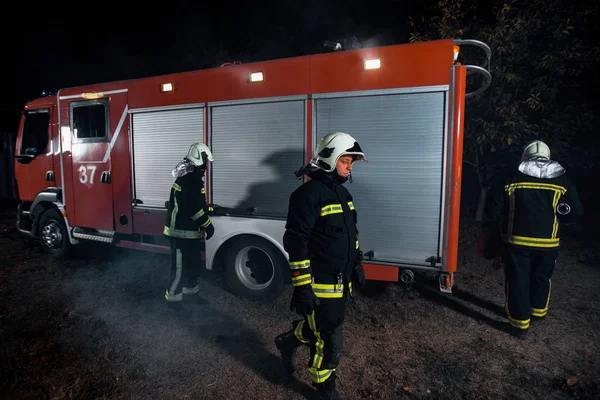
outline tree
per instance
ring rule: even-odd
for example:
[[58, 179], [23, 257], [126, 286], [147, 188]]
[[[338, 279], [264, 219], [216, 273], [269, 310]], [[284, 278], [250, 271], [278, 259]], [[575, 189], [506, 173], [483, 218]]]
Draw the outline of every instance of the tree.
[[[492, 85], [482, 94], [467, 100], [465, 119], [465, 162], [475, 168], [479, 177], [480, 193], [476, 217], [479, 221], [492, 173], [509, 165], [514, 166], [515, 158], [526, 143], [536, 139], [544, 140], [561, 160], [575, 164], [584, 161], [589, 164], [598, 160], [583, 160], [577, 153], [581, 144], [576, 138], [588, 137], [598, 140], [592, 133], [597, 122], [598, 106], [592, 103], [594, 82], [598, 82], [597, 70], [600, 52], [593, 39], [598, 33], [598, 7], [559, 0], [509, 0], [505, 1], [441, 0], [434, 7], [434, 16], [428, 20], [422, 19], [419, 24], [409, 18], [413, 32], [409, 38], [411, 42], [436, 39], [459, 38], [483, 40], [492, 50]], [[473, 63], [473, 53], [462, 54], [466, 49], [461, 49], [462, 64]], [[474, 84], [475, 77], [469, 77], [468, 85]]]

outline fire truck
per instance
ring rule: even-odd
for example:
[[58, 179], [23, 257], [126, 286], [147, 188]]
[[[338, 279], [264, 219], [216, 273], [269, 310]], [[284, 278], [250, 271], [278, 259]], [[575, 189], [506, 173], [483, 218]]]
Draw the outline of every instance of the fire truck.
[[[215, 68], [62, 89], [55, 94], [36, 99], [25, 104], [15, 146], [15, 186], [19, 200], [17, 222], [19, 232], [34, 237], [52, 257], [66, 258], [71, 247], [83, 241], [97, 241], [127, 248], [169, 254], [169, 243], [162, 233], [170, 189], [174, 181], [171, 172], [194, 142], [204, 142], [211, 148], [215, 159], [206, 172], [206, 196], [213, 209], [214, 236], [204, 244], [205, 269], [221, 271], [231, 292], [253, 299], [275, 299], [290, 281], [287, 254], [282, 245], [289, 195], [308, 178], [297, 179], [294, 172], [311, 160], [317, 139], [332, 131], [347, 132], [357, 139], [369, 159], [354, 169], [349, 187], [354, 199], [367, 280], [410, 282], [416, 269], [432, 271], [438, 275], [440, 291], [451, 293], [457, 262], [465, 98], [479, 94], [490, 85], [489, 63], [491, 52], [485, 43], [475, 40], [447, 39], [334, 52], [244, 64], [234, 63]], [[463, 65], [459, 60], [465, 46], [486, 53], [483, 65]], [[467, 92], [467, 74], [481, 74], [476, 91]]]

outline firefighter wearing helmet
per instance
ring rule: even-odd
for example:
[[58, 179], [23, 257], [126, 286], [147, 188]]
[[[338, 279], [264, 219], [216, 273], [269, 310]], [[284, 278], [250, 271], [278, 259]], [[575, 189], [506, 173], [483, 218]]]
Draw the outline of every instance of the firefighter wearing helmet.
[[576, 220], [581, 216], [582, 208], [575, 186], [565, 175], [565, 169], [556, 161], [551, 160], [549, 147], [542, 141], [537, 140], [528, 144], [523, 150], [519, 166], [502, 185], [494, 188], [487, 200], [484, 212], [484, 223], [494, 227], [500, 221], [503, 246], [501, 255], [504, 262], [505, 276], [506, 309], [510, 334], [524, 340], [530, 327], [532, 321], [544, 319], [548, 313], [550, 296], [551, 279], [560, 242], [559, 225], [563, 220]]
[[285, 369], [292, 375], [296, 369], [296, 349], [303, 344], [310, 347], [309, 372], [319, 395], [324, 399], [338, 399], [339, 395], [335, 387], [336, 369], [339, 364], [343, 339], [342, 330], [347, 299], [352, 293], [352, 283], [362, 288], [365, 281], [356, 225], [357, 214], [351, 193], [342, 185], [349, 179], [355, 161], [366, 161], [364, 153], [356, 140], [347, 133], [333, 132], [320, 139], [312, 161], [296, 173], [297, 178], [307, 174], [311, 179], [302, 185], [291, 194], [285, 232], [283, 238], [284, 247], [289, 256], [289, 264], [294, 288], [290, 308], [304, 318], [292, 323], [292, 329], [277, 336], [275, 343], [281, 354]]
[[214, 233], [214, 228], [208, 212], [208, 208], [205, 196], [204, 176], [208, 162], [214, 162], [213, 156], [209, 148], [204, 143], [194, 143], [190, 147], [188, 152], [184, 159], [178, 163], [172, 174], [176, 179], [171, 188], [163, 234], [170, 240], [171, 248], [171, 275], [170, 284], [166, 291], [165, 295], [169, 308], [181, 311], [183, 303], [184, 295], [197, 294], [199, 291], [198, 278], [201, 261], [201, 252], [204, 248], [204, 235], [206, 240], [210, 239]]

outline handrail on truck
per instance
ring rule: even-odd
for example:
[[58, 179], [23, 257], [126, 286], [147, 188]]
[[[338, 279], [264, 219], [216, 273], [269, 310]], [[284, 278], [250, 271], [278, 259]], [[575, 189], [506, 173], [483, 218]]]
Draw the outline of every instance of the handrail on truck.
[[486, 54], [486, 61], [481, 65], [465, 65], [466, 69], [467, 69], [466, 74], [469, 75], [476, 73], [483, 75], [483, 82], [482, 86], [478, 89], [472, 92], [466, 93], [466, 98], [478, 95], [484, 91], [490, 86], [492, 78], [489, 69], [490, 69], [491, 51], [490, 47], [482, 41], [470, 39], [455, 39], [454, 43], [459, 46], [464, 45], [472, 45], [480, 48], [484, 50]]

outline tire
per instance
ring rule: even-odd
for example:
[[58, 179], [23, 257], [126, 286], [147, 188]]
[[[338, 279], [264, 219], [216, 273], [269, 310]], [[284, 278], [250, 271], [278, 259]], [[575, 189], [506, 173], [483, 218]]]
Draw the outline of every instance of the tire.
[[[253, 300], [271, 302], [281, 295], [285, 285], [283, 272], [287, 265], [286, 259], [276, 247], [266, 240], [258, 237], [246, 236], [236, 240], [226, 249], [224, 278], [226, 286], [235, 294]], [[248, 267], [249, 263], [256, 268]]]
[[39, 222], [39, 235], [41, 246], [46, 253], [50, 254], [53, 258], [60, 259], [66, 259], [69, 254], [71, 246], [68, 235], [66, 225], [62, 216], [56, 209], [47, 209], [41, 216]]

